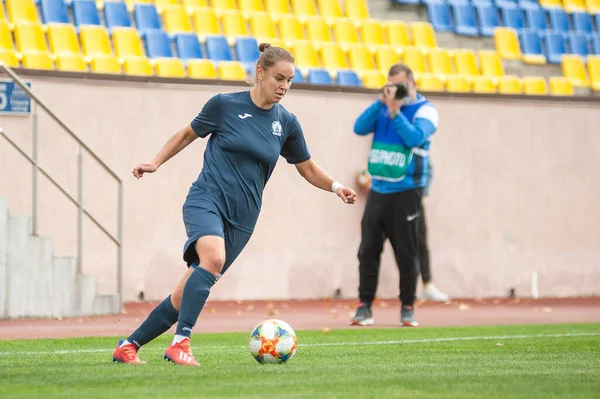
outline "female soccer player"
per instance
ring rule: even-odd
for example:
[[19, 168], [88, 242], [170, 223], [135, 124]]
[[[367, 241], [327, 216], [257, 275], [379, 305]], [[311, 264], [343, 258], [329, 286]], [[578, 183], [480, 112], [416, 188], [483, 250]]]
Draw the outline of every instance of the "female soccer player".
[[138, 349], [168, 330], [173, 324], [177, 323], [175, 336], [163, 357], [179, 365], [198, 366], [190, 347], [191, 332], [209, 295], [210, 289], [240, 254], [252, 235], [261, 207], [263, 190], [272, 173], [280, 155], [296, 167], [299, 173], [311, 184], [324, 190], [331, 190], [347, 204], [355, 203], [356, 193], [333, 179], [312, 160], [300, 125], [296, 117], [290, 113], [279, 103], [289, 89], [295, 73], [293, 54], [284, 49], [263, 42], [259, 47], [261, 53], [256, 66], [256, 84], [248, 91], [216, 95], [207, 102], [198, 116], [186, 127], [174, 135], [165, 145], [152, 162], [140, 164], [134, 168], [133, 175], [139, 179], [146, 173], [153, 173], [163, 164], [199, 137], [205, 138], [210, 135], [204, 155], [204, 166], [197, 180], [192, 184], [183, 207], [183, 217], [188, 239], [184, 245], [183, 258], [187, 263], [188, 270], [173, 292], [151, 312], [145, 321], [125, 340], [120, 340], [113, 354], [113, 361], [132, 364], [145, 364], [138, 357]]

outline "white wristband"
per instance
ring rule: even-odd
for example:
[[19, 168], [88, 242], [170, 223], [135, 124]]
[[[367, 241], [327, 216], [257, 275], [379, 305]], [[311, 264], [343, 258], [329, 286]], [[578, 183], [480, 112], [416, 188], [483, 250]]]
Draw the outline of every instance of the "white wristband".
[[331, 188], [332, 192], [336, 192], [338, 188], [343, 187], [343, 185], [337, 181], [334, 181]]

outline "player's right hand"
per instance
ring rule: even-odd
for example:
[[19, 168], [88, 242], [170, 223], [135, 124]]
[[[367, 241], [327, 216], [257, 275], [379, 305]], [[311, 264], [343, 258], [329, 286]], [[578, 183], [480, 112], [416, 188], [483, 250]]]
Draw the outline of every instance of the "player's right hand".
[[133, 169], [133, 175], [138, 179], [142, 177], [143, 177], [144, 173], [153, 173], [157, 170], [157, 166], [155, 164], [151, 163], [142, 163], [138, 165]]

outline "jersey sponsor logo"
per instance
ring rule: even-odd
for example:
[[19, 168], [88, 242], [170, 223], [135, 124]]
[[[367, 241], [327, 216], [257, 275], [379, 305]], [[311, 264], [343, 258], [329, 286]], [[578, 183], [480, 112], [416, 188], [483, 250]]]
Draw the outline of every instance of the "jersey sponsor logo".
[[240, 114], [237, 116], [241, 119], [245, 119], [249, 117], [252, 117], [252, 115], [248, 113], [246, 113], [242, 114], [244, 115]]
[[282, 126], [280, 122], [278, 121], [274, 121], [272, 124], [272, 131], [273, 135], [280, 136], [282, 135]]

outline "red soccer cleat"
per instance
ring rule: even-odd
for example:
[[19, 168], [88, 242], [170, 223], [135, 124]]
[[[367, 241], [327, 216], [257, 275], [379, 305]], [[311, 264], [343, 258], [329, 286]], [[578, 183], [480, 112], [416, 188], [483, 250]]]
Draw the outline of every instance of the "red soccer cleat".
[[199, 366], [199, 363], [195, 359], [192, 353], [190, 345], [190, 339], [186, 338], [178, 343], [172, 345], [167, 348], [164, 355], [164, 359], [166, 359], [172, 362], [180, 365], [193, 366]]
[[113, 354], [113, 362], [116, 362], [130, 364], [146, 364], [146, 362], [139, 359], [138, 354], [138, 349], [136, 345], [132, 344], [128, 344], [121, 347], [121, 344], [125, 341], [120, 339]]

